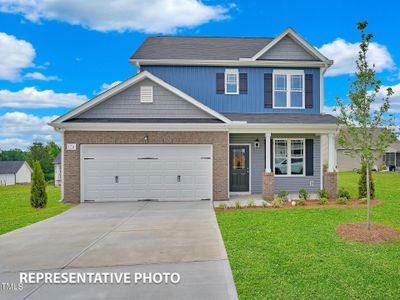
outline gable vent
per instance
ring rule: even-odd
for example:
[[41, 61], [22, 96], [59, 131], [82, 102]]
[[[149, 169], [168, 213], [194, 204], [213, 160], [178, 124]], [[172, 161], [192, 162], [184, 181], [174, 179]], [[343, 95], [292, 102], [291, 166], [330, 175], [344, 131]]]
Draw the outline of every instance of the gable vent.
[[153, 101], [153, 86], [141, 86], [140, 91], [140, 99], [141, 103], [152, 103]]

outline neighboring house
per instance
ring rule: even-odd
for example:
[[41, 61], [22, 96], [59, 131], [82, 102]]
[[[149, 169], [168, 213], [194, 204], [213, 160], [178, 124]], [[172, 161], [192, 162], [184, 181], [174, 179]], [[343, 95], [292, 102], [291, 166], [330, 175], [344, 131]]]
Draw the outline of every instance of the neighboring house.
[[27, 184], [31, 184], [31, 178], [32, 170], [28, 163], [24, 161], [0, 161], [0, 185], [4, 185]]
[[[361, 167], [361, 159], [359, 155], [352, 155], [350, 151], [344, 146], [340, 145], [338, 139], [336, 141], [337, 163], [337, 167], [338, 171], [350, 171], [359, 170]], [[375, 150], [374, 156], [377, 157], [372, 166], [372, 169], [377, 171], [382, 169], [385, 165], [385, 159], [379, 152]], [[381, 130], [375, 130], [373, 139], [378, 139], [378, 134]], [[388, 158], [389, 160], [391, 156], [389, 154]], [[395, 143], [392, 145], [395, 145], [396, 141]]]
[[389, 171], [400, 171], [400, 141], [398, 140], [392, 144], [386, 151], [384, 158], [385, 165], [387, 166]]
[[55, 187], [60, 187], [61, 185], [61, 181], [62, 179], [61, 174], [62, 176], [61, 169], [61, 153], [54, 159], [53, 163], [54, 167], [54, 183]]
[[[296, 196], [301, 187], [314, 194], [324, 187], [335, 197], [337, 188], [335, 149], [336, 118], [324, 112], [324, 74], [332, 62], [290, 28], [275, 38], [198, 37], [156, 36], [147, 38], [130, 59], [130, 63], [138, 68], [139, 73], [66, 114], [53, 121], [51, 125], [61, 132], [63, 140], [63, 199], [67, 202], [144, 200], [225, 200], [234, 194], [262, 194], [265, 199], [271, 199], [280, 190], [285, 190]], [[328, 157], [322, 157], [321, 140], [324, 135], [328, 142]], [[325, 159], [328, 163], [328, 172], [323, 174], [322, 163]]]

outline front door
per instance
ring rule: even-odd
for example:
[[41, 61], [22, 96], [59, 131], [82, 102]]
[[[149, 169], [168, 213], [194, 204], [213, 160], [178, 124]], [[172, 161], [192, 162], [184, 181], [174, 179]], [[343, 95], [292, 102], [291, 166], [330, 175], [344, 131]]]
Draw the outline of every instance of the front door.
[[230, 145], [230, 192], [249, 192], [249, 145]]

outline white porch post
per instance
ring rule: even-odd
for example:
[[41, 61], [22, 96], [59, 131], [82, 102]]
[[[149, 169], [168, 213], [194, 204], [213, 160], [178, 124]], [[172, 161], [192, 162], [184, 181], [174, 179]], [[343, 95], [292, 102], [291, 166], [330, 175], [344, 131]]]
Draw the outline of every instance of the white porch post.
[[333, 133], [329, 133], [328, 136], [328, 172], [334, 172], [335, 170], [335, 134]]
[[265, 157], [265, 173], [271, 173], [271, 145], [270, 147], [271, 139], [271, 134], [270, 132], [266, 132], [265, 135], [266, 142]]

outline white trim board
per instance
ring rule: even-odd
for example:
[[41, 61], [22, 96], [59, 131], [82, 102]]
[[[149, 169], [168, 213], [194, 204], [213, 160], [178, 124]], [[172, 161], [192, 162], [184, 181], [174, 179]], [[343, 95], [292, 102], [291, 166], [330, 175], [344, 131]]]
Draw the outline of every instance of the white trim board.
[[260, 133], [264, 134], [265, 132], [278, 133], [308, 133], [315, 134], [336, 132], [337, 128], [337, 124], [289, 124], [265, 123], [267, 124], [246, 123], [238, 122], [240, 123], [233, 122], [229, 124], [224, 123], [214, 124], [190, 123], [81, 123], [67, 122], [65, 123], [50, 123], [50, 125], [58, 129], [64, 129], [70, 131], [226, 131], [232, 133]]
[[236, 67], [244, 67], [248, 66], [259, 67], [324, 67], [329, 66], [333, 64], [333, 60], [323, 61], [290, 61], [280, 60], [274, 61], [252, 60], [251, 58], [243, 59], [245, 58], [237, 60], [193, 60], [185, 59], [187, 60], [177, 59], [151, 59], [129, 60], [130, 63], [136, 66], [137, 62], [141, 65], [179, 65], [184, 66], [188, 65], [197, 66], [215, 66]]
[[226, 123], [232, 122], [224, 116], [208, 107], [180, 90], [169, 84], [147, 71], [143, 71], [125, 81], [102, 93], [93, 99], [81, 105], [60, 117], [50, 123], [51, 127], [52, 125], [61, 123], [67, 120], [92, 108], [119, 93], [139, 82], [147, 78], [158, 84], [176, 95], [181, 98], [185, 100], [214, 117]]

